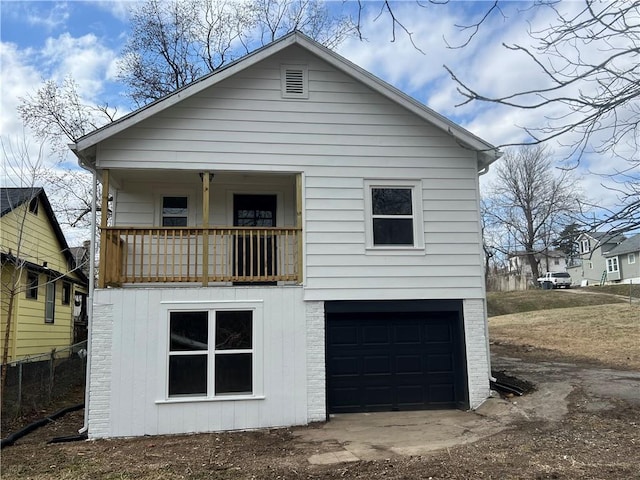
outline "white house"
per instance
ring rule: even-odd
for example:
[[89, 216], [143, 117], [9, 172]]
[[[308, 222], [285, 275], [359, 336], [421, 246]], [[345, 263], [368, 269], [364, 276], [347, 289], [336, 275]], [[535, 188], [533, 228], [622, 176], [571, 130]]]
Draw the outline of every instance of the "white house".
[[178, 91], [84, 137], [71, 147], [83, 166], [94, 172], [103, 184], [103, 200], [113, 195], [111, 226], [102, 213], [100, 278], [93, 294], [90, 364], [86, 414], [90, 438], [214, 431], [295, 425], [326, 420], [329, 413], [438, 408], [476, 408], [488, 397], [490, 374], [479, 206], [478, 175], [500, 156], [494, 147], [302, 34], [293, 33]]
[[[564, 252], [556, 250], [550, 250], [535, 253], [535, 258], [538, 265], [539, 273], [552, 272], [565, 272], [567, 268], [566, 258]], [[527, 253], [523, 251], [516, 251], [508, 256], [508, 268], [509, 273], [513, 273], [522, 274], [528, 276], [532, 276], [532, 270]]]

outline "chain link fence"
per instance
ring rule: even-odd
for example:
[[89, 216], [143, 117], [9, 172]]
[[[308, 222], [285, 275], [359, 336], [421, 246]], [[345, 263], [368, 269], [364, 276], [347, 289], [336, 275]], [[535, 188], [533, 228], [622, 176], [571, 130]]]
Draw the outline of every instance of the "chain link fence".
[[70, 394], [73, 390], [85, 385], [87, 342], [83, 341], [68, 347], [53, 350], [47, 354], [29, 357], [19, 361], [11, 362], [8, 366], [6, 384], [2, 392], [2, 416], [16, 417], [28, 411], [42, 409], [55, 400]]

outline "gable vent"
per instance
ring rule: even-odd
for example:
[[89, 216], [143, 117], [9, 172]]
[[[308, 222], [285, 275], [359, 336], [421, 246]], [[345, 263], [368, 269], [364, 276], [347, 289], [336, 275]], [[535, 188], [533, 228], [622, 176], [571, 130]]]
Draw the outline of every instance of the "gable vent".
[[281, 70], [282, 88], [282, 94], [283, 98], [308, 98], [308, 91], [307, 70], [306, 66], [294, 65], [283, 65]]

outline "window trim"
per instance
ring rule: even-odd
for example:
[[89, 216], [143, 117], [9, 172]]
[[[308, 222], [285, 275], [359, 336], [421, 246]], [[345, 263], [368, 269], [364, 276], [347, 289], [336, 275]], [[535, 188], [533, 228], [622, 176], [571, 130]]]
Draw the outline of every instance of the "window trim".
[[66, 281], [62, 281], [61, 303], [63, 305], [69, 305], [71, 304], [72, 288], [71, 283]]
[[[607, 273], [618, 273], [619, 271], [619, 266], [618, 257], [609, 257], [611, 258], [607, 258]], [[613, 268], [615, 265], [615, 269]]]
[[[590, 242], [588, 238], [587, 238], [580, 240], [580, 253], [582, 254], [591, 252], [590, 251]], [[585, 247], [586, 245], [586, 249]]]
[[[44, 317], [45, 324], [55, 324], [55, 308], [56, 286], [56, 281], [52, 278], [48, 278], [45, 287]], [[48, 305], [51, 305], [51, 314], [49, 317], [49, 313], [47, 310]]]
[[[196, 218], [195, 216], [197, 208], [197, 204], [198, 198], [191, 193], [180, 190], [174, 191], [171, 189], [165, 189], [160, 192], [155, 194], [156, 220], [158, 228], [182, 228], [193, 227], [196, 223]], [[187, 227], [163, 227], [163, 199], [166, 197], [187, 197]], [[202, 201], [200, 197], [200, 204]]]
[[[156, 404], [167, 403], [185, 403], [190, 402], [264, 399], [264, 375], [263, 371], [264, 357], [264, 336], [263, 303], [260, 299], [249, 301], [221, 301], [189, 302], [161, 302], [160, 313], [164, 321], [160, 345], [162, 358], [158, 365], [164, 365], [164, 370], [159, 376], [161, 383], [158, 389]], [[207, 395], [187, 395], [170, 397], [169, 392], [170, 312], [192, 312], [195, 311], [208, 311], [209, 333], [207, 354]], [[215, 395], [215, 312], [220, 311], [242, 311], [252, 310], [252, 394], [223, 394]]]
[[[377, 254], [388, 254], [393, 252], [423, 254], [425, 247], [425, 238], [423, 217], [422, 180], [408, 180], [364, 179], [364, 185], [365, 229], [365, 242], [366, 253]], [[373, 222], [374, 219], [372, 201], [372, 190], [375, 188], [386, 188], [411, 189], [413, 229], [413, 233], [414, 245], [374, 245]], [[401, 218], [406, 218], [409, 216], [401, 216]]]
[[[38, 296], [39, 284], [39, 273], [28, 270], [27, 271], [26, 283], [25, 298], [32, 300], [37, 300]], [[35, 282], [29, 282], [30, 276], [35, 279]], [[32, 284], [32, 286], [29, 285]]]
[[627, 254], [627, 258], [628, 264], [635, 264], [636, 262], [636, 258], [635, 253], [632, 252]]

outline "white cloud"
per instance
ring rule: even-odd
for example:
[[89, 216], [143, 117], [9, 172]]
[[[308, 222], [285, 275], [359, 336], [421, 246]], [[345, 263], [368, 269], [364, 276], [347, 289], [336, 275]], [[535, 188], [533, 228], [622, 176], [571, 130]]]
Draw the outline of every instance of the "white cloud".
[[80, 87], [80, 94], [89, 99], [97, 101], [103, 91], [104, 84], [113, 74], [113, 65], [117, 58], [117, 53], [107, 47], [94, 35], [90, 34], [75, 38], [68, 33], [64, 33], [56, 38], [48, 38], [43, 49], [39, 52], [50, 72], [50, 77], [60, 81], [67, 76], [71, 76]]
[[48, 32], [50, 32], [65, 25], [69, 17], [69, 11], [67, 2], [55, 2], [52, 8], [42, 9], [37, 7], [37, 3], [26, 2], [26, 10], [24, 18], [31, 25], [43, 28]]

